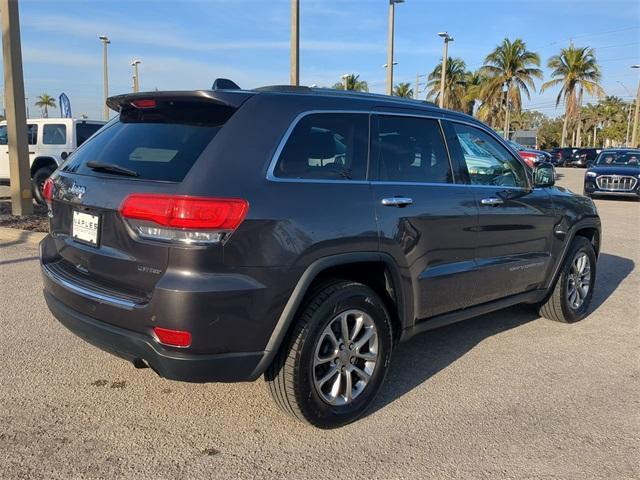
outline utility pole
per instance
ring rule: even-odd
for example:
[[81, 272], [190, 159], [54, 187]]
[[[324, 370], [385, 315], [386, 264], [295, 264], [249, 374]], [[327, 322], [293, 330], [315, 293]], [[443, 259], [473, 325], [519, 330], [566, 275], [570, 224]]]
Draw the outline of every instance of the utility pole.
[[404, 3], [404, 0], [389, 0], [388, 34], [388, 47], [387, 56], [386, 95], [392, 95], [393, 89], [393, 76], [394, 54], [394, 29], [395, 3]]
[[[631, 144], [632, 147], [637, 147], [638, 145], [637, 141], [639, 116], [640, 116], [640, 80], [638, 84], [638, 89], [637, 91], [635, 108], [634, 123]], [[631, 68], [638, 69], [640, 68], [640, 64], [636, 64], [631, 66]]]
[[139, 89], [139, 74], [138, 65], [142, 62], [138, 59], [136, 59], [132, 61], [131, 66], [133, 66], [134, 70], [133, 81], [133, 92], [137, 94], [140, 90]]
[[294, 86], [299, 86], [299, 0], [291, 0], [291, 45], [290, 60], [291, 64], [290, 69], [290, 84]]
[[441, 32], [437, 34], [444, 40], [443, 55], [441, 74], [441, 83], [439, 100], [439, 104], [440, 108], [446, 108], [445, 99], [445, 87], [446, 75], [448, 56], [448, 43], [454, 41], [454, 38], [450, 36], [447, 32]]
[[[631, 113], [633, 105], [633, 101], [631, 101], [628, 106], [628, 110], [627, 127], [625, 139], [625, 147], [629, 147], [629, 138], [631, 122]], [[632, 94], [626, 86], [622, 82], [618, 80], [617, 83], [618, 83], [622, 86], [629, 96], [630, 97], [632, 97]]]
[[503, 136], [505, 140], [509, 140], [510, 120], [510, 109], [509, 88], [509, 84], [505, 82], [504, 86], [505, 102], [505, 119], [504, 132]]
[[414, 90], [414, 99], [418, 99], [419, 97], [419, 86], [420, 88], [419, 82], [420, 76], [418, 72], [416, 75], [416, 80]]
[[103, 44], [103, 77], [104, 99], [104, 112], [103, 117], [105, 121], [109, 121], [109, 107], [107, 106], [108, 90], [109, 92], [108, 81], [108, 72], [107, 51], [107, 47], [110, 43], [110, 39], [105, 35], [101, 35], [99, 38]]
[[0, 13], [2, 17], [2, 33], [3, 61], [5, 92], [5, 104], [7, 116], [7, 124], [10, 178], [10, 187], [12, 207], [12, 214], [21, 216], [31, 214], [33, 210], [29, 164], [24, 84], [21, 47], [19, 13], [18, 2], [14, 0], [0, 0]]

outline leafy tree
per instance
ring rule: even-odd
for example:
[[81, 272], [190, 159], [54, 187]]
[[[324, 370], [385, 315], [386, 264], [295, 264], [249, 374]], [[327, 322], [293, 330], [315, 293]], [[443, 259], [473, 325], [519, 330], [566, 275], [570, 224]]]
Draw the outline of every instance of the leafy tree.
[[359, 79], [359, 75], [354, 74], [350, 74], [341, 82], [335, 83], [332, 88], [340, 90], [345, 90], [345, 84], [346, 86], [346, 90], [368, 92], [369, 90], [367, 82]]
[[542, 71], [538, 68], [540, 64], [540, 59], [537, 53], [527, 50], [526, 45], [522, 39], [510, 40], [506, 37], [485, 59], [484, 64], [481, 68], [482, 72], [486, 74], [486, 80], [482, 88], [481, 95], [488, 108], [495, 107], [502, 98], [506, 109], [505, 122], [505, 131], [509, 132], [509, 113], [512, 108], [517, 113], [521, 111], [522, 103], [522, 92], [530, 99], [530, 91], [536, 91], [534, 79], [542, 79]]
[[561, 117], [554, 119], [548, 119], [543, 120], [537, 132], [537, 138], [540, 148], [545, 149], [556, 147], [560, 146], [562, 132], [563, 120]]
[[585, 90], [590, 96], [602, 96], [604, 92], [600, 85], [601, 73], [600, 68], [597, 63], [594, 50], [589, 47], [574, 47], [571, 43], [569, 47], [561, 49], [561, 53], [550, 58], [548, 62], [548, 67], [553, 70], [551, 74], [552, 79], [542, 85], [541, 92], [553, 87], [560, 86], [560, 90], [556, 99], [556, 107], [564, 99], [565, 109], [561, 146], [566, 146], [568, 123], [571, 119], [576, 121], [578, 130], [577, 141], [580, 142], [580, 134], [581, 124], [580, 117], [583, 94]]
[[395, 85], [393, 93], [396, 96], [408, 98], [412, 98], [414, 94], [414, 92], [412, 88], [411, 89], [411, 84], [407, 82], [408, 83], [399, 83]]
[[[445, 76], [444, 100], [443, 105], [447, 108], [454, 110], [463, 111], [465, 107], [466, 85], [469, 80], [465, 62], [459, 58], [453, 58], [449, 57], [447, 61], [447, 66]], [[441, 61], [428, 76], [427, 89], [428, 87], [427, 99], [431, 100], [438, 104], [440, 98], [440, 94], [442, 70], [442, 63]]]
[[35, 102], [35, 106], [42, 109], [42, 114], [43, 118], [48, 118], [48, 108], [56, 108], [56, 103], [54, 98], [45, 93], [37, 97], [37, 101]]

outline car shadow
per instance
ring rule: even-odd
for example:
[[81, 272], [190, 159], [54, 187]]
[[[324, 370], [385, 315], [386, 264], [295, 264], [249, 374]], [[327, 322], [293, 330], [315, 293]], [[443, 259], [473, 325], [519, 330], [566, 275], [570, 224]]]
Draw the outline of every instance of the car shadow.
[[[400, 398], [460, 358], [484, 340], [499, 333], [516, 328], [539, 318], [536, 308], [529, 305], [519, 305], [420, 334], [400, 346], [394, 351], [392, 360], [386, 381], [369, 413], [373, 413]], [[634, 270], [635, 264], [628, 258], [602, 253], [598, 262], [597, 281], [592, 302], [590, 313], [596, 310], [612, 295], [624, 279]]]

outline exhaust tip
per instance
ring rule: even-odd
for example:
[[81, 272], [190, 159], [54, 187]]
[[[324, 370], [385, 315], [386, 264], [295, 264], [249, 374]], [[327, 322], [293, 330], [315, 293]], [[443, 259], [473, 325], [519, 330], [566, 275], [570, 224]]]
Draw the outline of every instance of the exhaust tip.
[[132, 362], [134, 366], [136, 369], [140, 369], [149, 368], [149, 366], [145, 360], [141, 358], [135, 358]]

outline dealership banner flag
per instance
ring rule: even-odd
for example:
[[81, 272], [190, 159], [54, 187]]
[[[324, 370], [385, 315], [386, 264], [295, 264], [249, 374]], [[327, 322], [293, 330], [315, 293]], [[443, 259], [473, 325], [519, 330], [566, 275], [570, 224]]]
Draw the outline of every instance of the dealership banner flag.
[[72, 117], [70, 101], [68, 97], [65, 93], [61, 93], [59, 97], [59, 104], [61, 112], [61, 116], [64, 118], [70, 118]]

